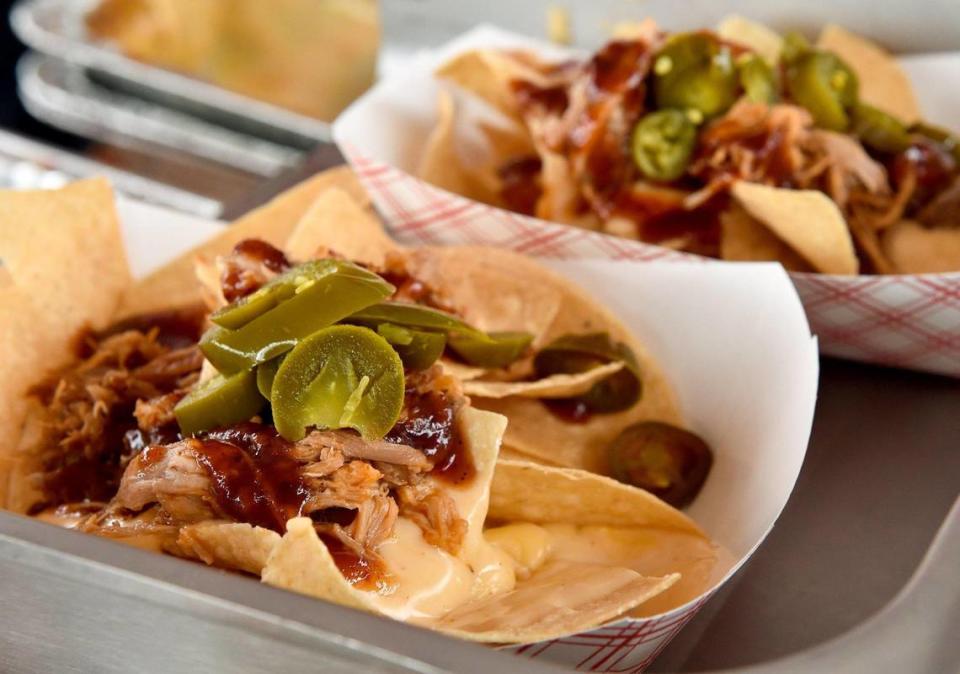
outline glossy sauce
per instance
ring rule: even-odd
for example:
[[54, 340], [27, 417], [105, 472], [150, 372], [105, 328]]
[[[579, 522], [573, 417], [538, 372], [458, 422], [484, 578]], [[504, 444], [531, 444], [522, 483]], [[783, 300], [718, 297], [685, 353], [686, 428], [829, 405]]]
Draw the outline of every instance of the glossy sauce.
[[953, 157], [938, 144], [931, 140], [923, 138], [916, 138], [910, 146], [894, 158], [890, 169], [894, 183], [899, 186], [910, 171], [915, 174], [917, 186], [914, 197], [915, 205], [924, 204], [944, 189], [948, 187], [957, 174], [958, 166]]
[[289, 443], [280, 436], [273, 427], [252, 423], [245, 423], [229, 428], [210, 432], [191, 442], [199, 463], [210, 475], [215, 495], [222, 510], [234, 520], [268, 528], [283, 534], [287, 520], [300, 514], [308, 493], [300, 475], [299, 464], [289, 456]]
[[593, 414], [586, 403], [577, 399], [542, 399], [541, 402], [552, 415], [567, 423], [581, 424], [586, 423], [593, 418]]
[[542, 169], [542, 162], [538, 156], [530, 156], [511, 160], [499, 169], [498, 175], [501, 180], [500, 196], [507, 208], [515, 212], [527, 215], [535, 215], [537, 203], [542, 194], [542, 188], [539, 181], [539, 176]]
[[476, 472], [469, 450], [463, 442], [455, 422], [455, 412], [449, 398], [441, 392], [433, 391], [422, 393], [413, 388], [408, 388], [405, 394], [405, 415], [386, 436], [386, 440], [410, 446], [422, 451], [434, 464], [431, 474], [452, 484], [460, 484], [471, 480]]
[[336, 536], [320, 532], [319, 537], [330, 553], [337, 567], [349, 583], [358, 589], [368, 591], [376, 591], [387, 576], [386, 571], [378, 561], [368, 559], [359, 555], [343, 543]]
[[[226, 261], [226, 265], [221, 275], [221, 285], [224, 296], [229, 303], [248, 295], [257, 290], [265, 280], [255, 270], [258, 264], [275, 273], [280, 273], [290, 268], [291, 264], [282, 251], [261, 239], [247, 239], [238, 243]], [[236, 258], [242, 258], [244, 262], [238, 262]]]

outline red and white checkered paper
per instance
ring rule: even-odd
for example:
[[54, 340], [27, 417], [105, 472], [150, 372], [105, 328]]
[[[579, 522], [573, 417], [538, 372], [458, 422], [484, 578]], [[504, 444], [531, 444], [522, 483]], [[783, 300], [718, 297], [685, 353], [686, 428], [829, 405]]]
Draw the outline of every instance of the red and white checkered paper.
[[[960, 272], [939, 274], [836, 277], [822, 274], [790, 273], [803, 303], [813, 332], [818, 336], [822, 354], [851, 359], [960, 377]], [[392, 166], [369, 157], [345, 143], [343, 150], [395, 236], [404, 243], [423, 245], [487, 245], [506, 248], [537, 257], [556, 258], [601, 258], [614, 260], [675, 261], [696, 259], [715, 264], [731, 264], [684, 254], [669, 249], [524, 216], [473, 201], [432, 186]]]

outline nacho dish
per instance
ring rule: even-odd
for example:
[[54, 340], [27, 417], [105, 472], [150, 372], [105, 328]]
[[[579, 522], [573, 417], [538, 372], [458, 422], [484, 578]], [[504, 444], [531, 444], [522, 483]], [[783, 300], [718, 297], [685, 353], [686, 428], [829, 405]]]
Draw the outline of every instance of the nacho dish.
[[0, 505], [56, 525], [258, 577], [266, 583], [486, 643], [532, 642], [580, 632], [620, 617], [654, 615], [696, 599], [718, 579], [720, 548], [679, 508], [691, 502], [709, 474], [712, 449], [684, 425], [665, 375], [624, 325], [567, 279], [517, 254], [488, 248], [402, 248], [387, 237], [355, 181], [332, 186], [329, 173], [309, 180], [223, 230], [220, 235], [137, 281], [131, 279], [111, 189], [103, 179], [78, 182], [58, 191], [0, 192], [0, 344], [6, 368], [0, 391]]
[[762, 25], [732, 16], [714, 29], [668, 34], [650, 20], [616, 27], [613, 39], [591, 56], [548, 59], [528, 49], [493, 49], [462, 52], [441, 65], [434, 74], [441, 85], [438, 120], [421, 157], [418, 175], [427, 182], [467, 197], [522, 214], [641, 241], [692, 254], [737, 261], [778, 261], [791, 271], [843, 275], [960, 271], [960, 138], [923, 120], [909, 79], [894, 58], [877, 45], [836, 25], [827, 26], [814, 44], [795, 32], [783, 36]]
[[376, 0], [119, 0], [98, 0], [84, 18], [87, 33], [93, 38], [138, 61], [207, 81], [225, 89], [328, 122], [373, 83], [380, 37], [378, 10]]

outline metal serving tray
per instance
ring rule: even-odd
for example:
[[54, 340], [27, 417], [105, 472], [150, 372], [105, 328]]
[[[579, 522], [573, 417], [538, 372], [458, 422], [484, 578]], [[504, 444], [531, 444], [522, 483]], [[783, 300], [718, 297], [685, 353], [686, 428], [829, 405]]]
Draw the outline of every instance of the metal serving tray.
[[[827, 360], [823, 364], [817, 415], [807, 460], [791, 501], [762, 548], [730, 584], [703, 609], [653, 665], [652, 671], [702, 672], [722, 668], [767, 672], [808, 671], [947, 673], [960, 669], [956, 638], [958, 581], [956, 573], [925, 575], [927, 605], [913, 606], [894, 634], [872, 631], [874, 641], [848, 638], [837, 643], [846, 666], [814, 659], [821, 650], [811, 648], [869, 621], [908, 581], [960, 490], [960, 382], [933, 376]], [[0, 672], [259, 671], [550, 671], [542, 665], [260, 585], [253, 580], [140, 551], [0, 512], [0, 631]], [[904, 52], [960, 46], [960, 2], [933, 0], [921, 8], [839, 0], [828, 6], [799, 2], [646, 1], [642, 6], [626, 0], [598, 0], [575, 7], [576, 29], [589, 43], [602, 31], [582, 18], [589, 3], [592, 17], [615, 9], [620, 16], [654, 13], [671, 25], [702, 24], [730, 11], [809, 27], [830, 19], [876, 34]], [[384, 23], [398, 54], [441, 42], [479, 20], [502, 22], [534, 34], [542, 34], [544, 2], [437, 0], [385, 0]], [[876, 654], [889, 652], [895, 636], [906, 637], [903, 647], [943, 656], [906, 667], [894, 657], [882, 661]], [[930, 595], [940, 595], [950, 609], [937, 625], [928, 624]], [[955, 525], [944, 533], [955, 556], [960, 533]], [[799, 651], [806, 664], [776, 659]]]
[[226, 90], [220, 87], [189, 76], [136, 61], [125, 56], [108, 45], [92, 40], [85, 30], [83, 17], [96, 0], [19, 0], [10, 13], [11, 25], [20, 39], [33, 49], [65, 60], [88, 69], [114, 84], [225, 127], [301, 148], [307, 148], [319, 141], [329, 141], [329, 125], [324, 122]]
[[216, 200], [140, 176], [46, 144], [0, 129], [0, 187], [18, 189], [54, 188], [61, 186], [70, 180], [94, 176], [106, 176], [124, 194], [148, 202], [209, 219], [219, 218], [223, 211], [223, 204]]
[[235, 168], [262, 177], [269, 177], [294, 167], [304, 158], [303, 150], [230, 129], [183, 112], [150, 102], [108, 87], [92, 79], [82, 67], [51, 57], [35, 53], [26, 53], [17, 66], [18, 91], [25, 108], [34, 116], [49, 124], [82, 136], [107, 142], [156, 152], [157, 148], [189, 155]]

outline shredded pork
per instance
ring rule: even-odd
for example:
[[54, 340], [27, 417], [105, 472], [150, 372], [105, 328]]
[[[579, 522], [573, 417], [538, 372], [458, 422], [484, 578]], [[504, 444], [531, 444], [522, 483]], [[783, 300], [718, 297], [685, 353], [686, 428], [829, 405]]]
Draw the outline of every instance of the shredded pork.
[[158, 432], [169, 419], [166, 408], [181, 396], [195, 382], [202, 358], [196, 346], [173, 350], [159, 342], [157, 331], [145, 332], [130, 330], [101, 339], [89, 335], [84, 342], [91, 355], [76, 367], [55, 375], [33, 390], [43, 406], [35, 421], [43, 430], [38, 449], [40, 468], [37, 481], [49, 500], [43, 506], [86, 500], [107, 500], [112, 496], [123, 468], [133, 449], [124, 443], [125, 434], [138, 428], [133, 415], [139, 403], [139, 430], [149, 434]]

